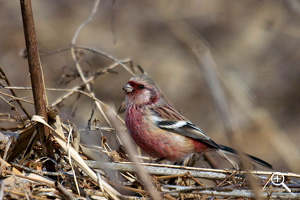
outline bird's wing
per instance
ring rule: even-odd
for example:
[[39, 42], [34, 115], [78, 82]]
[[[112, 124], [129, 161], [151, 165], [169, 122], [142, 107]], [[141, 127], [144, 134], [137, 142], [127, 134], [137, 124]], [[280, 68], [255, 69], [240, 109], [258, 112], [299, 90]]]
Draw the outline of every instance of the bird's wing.
[[208, 145], [214, 148], [215, 148], [219, 149], [219, 145], [217, 144], [213, 141], [206, 135], [202, 132], [200, 128], [196, 126], [191, 122], [187, 120], [179, 113], [169, 105], [165, 105], [162, 107], [155, 107], [151, 109], [153, 113], [153, 115], [152, 119], [157, 126], [162, 129], [168, 131], [182, 135], [199, 141]]

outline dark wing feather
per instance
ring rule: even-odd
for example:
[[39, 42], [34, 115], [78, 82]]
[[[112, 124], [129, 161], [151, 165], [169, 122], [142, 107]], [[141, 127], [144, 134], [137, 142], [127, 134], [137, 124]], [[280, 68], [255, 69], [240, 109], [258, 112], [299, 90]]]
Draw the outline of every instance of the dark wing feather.
[[211, 147], [219, 149], [219, 145], [217, 144], [213, 141], [201, 131], [201, 129], [196, 126], [192, 123], [186, 120], [183, 116], [170, 106], [166, 104], [162, 107], [155, 107], [151, 109], [151, 110], [156, 117], [154, 120], [159, 128], [175, 133], [194, 139], [206, 144]]
[[[190, 122], [182, 121], [176, 122], [178, 121], [168, 121], [167, 120], [163, 121], [157, 122], [157, 126], [162, 129], [188, 137], [206, 144], [207, 145], [213, 148], [219, 149], [219, 145], [217, 144], [213, 141], [207, 136], [197, 127], [191, 123]], [[185, 122], [186, 122], [186, 124], [182, 124]], [[179, 124], [181, 126], [176, 126]]]

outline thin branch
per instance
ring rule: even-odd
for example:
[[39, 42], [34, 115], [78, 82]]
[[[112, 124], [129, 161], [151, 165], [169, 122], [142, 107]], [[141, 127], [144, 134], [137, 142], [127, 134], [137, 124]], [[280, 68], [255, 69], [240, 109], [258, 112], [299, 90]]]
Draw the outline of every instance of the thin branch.
[[[5, 171], [6, 173], [16, 177], [27, 179], [33, 181], [39, 182], [41, 183], [49, 186], [52, 187], [54, 186], [54, 182], [52, 180], [42, 180], [35, 178], [29, 175], [32, 175], [30, 174], [21, 174], [20, 172], [20, 174], [9, 171]], [[53, 182], [53, 184], [51, 183]]]
[[76, 198], [71, 194], [73, 193], [71, 193], [58, 182], [56, 182], [55, 185], [57, 190], [61, 193], [62, 193], [65, 198], [65, 199], [70, 200], [74, 200], [78, 199]]
[[89, 23], [91, 22], [95, 15], [98, 9], [98, 8], [100, 1], [101, 0], [95, 0], [92, 11], [91, 12], [88, 18], [81, 24], [80, 25], [75, 32], [72, 39], [71, 44], [74, 45], [75, 45], [76, 41], [76, 40], [81, 29]]
[[[105, 68], [102, 68], [97, 71], [96, 72], [94, 76], [86, 80], [86, 83], [91, 83], [93, 81], [97, 78], [96, 77], [104, 73], [108, 73], [110, 69], [111, 70], [115, 68], [115, 67], [119, 66], [119, 63], [116, 63], [116, 62], [112, 64]], [[68, 98], [75, 93], [74, 91], [80, 90], [85, 84], [85, 83], [82, 83], [81, 85], [73, 87], [71, 90], [74, 90], [69, 92], [63, 96], [59, 98], [50, 105], [55, 106], [63, 101]], [[125, 60], [121, 62], [127, 62], [130, 60]]]
[[25, 170], [29, 172], [41, 175], [56, 176], [60, 176], [64, 175], [69, 177], [73, 177], [73, 174], [70, 174], [61, 170], [57, 172], [39, 171], [41, 170], [39, 170], [31, 169], [22, 165], [17, 164], [13, 163], [11, 163], [11, 166]]
[[[101, 104], [106, 107], [110, 107], [109, 106], [89, 93], [85, 92], [81, 90], [66, 89], [52, 88], [46, 88], [47, 91], [51, 91], [64, 92], [68, 92], [69, 96], [73, 95], [75, 93], [79, 93], [84, 95]], [[29, 87], [4, 87], [7, 89], [24, 90], [30, 90], [33, 88]], [[113, 112], [122, 123], [125, 124], [123, 120], [117, 113], [113, 111]]]
[[[18, 101], [22, 101], [26, 103], [28, 103], [33, 105], [35, 104], [31, 101], [25, 100], [24, 98], [20, 98], [15, 96], [4, 93], [0, 91], [0, 94], [4, 96], [6, 96], [12, 98], [11, 102], [12, 101], [17, 100]], [[9, 85], [8, 87], [10, 87]]]
[[[178, 196], [178, 194], [194, 191], [193, 192], [192, 194], [196, 195], [197, 194], [213, 196], [230, 197], [234, 197], [239, 198], [237, 197], [248, 198], [255, 198], [256, 196], [252, 191], [246, 190], [238, 190], [238, 189], [231, 191], [226, 191], [206, 190], [200, 190], [199, 192], [199, 187], [197, 192], [196, 188], [197, 189], [196, 187], [180, 187], [183, 189], [172, 190], [167, 193], [173, 196]], [[300, 194], [298, 193], [291, 193], [277, 192], [273, 192], [270, 194], [267, 192], [260, 192], [260, 194], [262, 198], [273, 199], [298, 199], [300, 198]]]
[[21, 192], [13, 191], [8, 189], [4, 189], [5, 194], [6, 193], [9, 193], [14, 195], [18, 195], [19, 196], [24, 197], [24, 199], [28, 198], [29, 197], [32, 199], [44, 200], [45, 198], [33, 195], [25, 194]]
[[4, 101], [10, 106], [11, 106], [11, 110], [13, 110], [20, 119], [23, 120], [21, 116], [18, 112], [15, 106], [7, 100], [2, 96], [0, 96], [0, 98]]
[[90, 92], [91, 88], [89, 84], [87, 84], [86, 79], [82, 70], [78, 62], [78, 60], [75, 53], [75, 45], [78, 35], [82, 28], [92, 21], [98, 9], [98, 6], [100, 2], [100, 0], [95, 0], [92, 11], [91, 12], [88, 18], [81, 24], [79, 26], [75, 32], [72, 39], [71, 44], [71, 51], [72, 57], [75, 63], [76, 68], [83, 82], [84, 84], [85, 82], [86, 87]]
[[40, 50], [40, 54], [41, 58], [43, 56], [50, 56], [58, 53], [65, 52], [70, 50], [70, 47], [68, 47], [66, 48], [58, 49], [54, 51], [48, 52], [42, 52], [42, 50]]
[[123, 64], [121, 60], [119, 60], [108, 54], [102, 51], [92, 48], [80, 46], [75, 46], [74, 48], [78, 49], [82, 49], [93, 52], [98, 54], [103, 55], [115, 62], [119, 64], [120, 65], [133, 76], [135, 75], [127, 66]]
[[[16, 100], [18, 104], [23, 111], [30, 120], [31, 116], [24, 107], [23, 105], [17, 96], [14, 90], [11, 89], [10, 91]], [[3, 76], [8, 86], [11, 86], [10, 82], [2, 68], [1, 66], [0, 68], [0, 72]]]
[[[223, 173], [204, 171], [193, 170], [187, 169], [180, 169], [165, 167], [164, 165], [152, 166], [147, 166], [142, 163], [138, 163], [143, 166], [143, 167], [149, 174], [156, 175], [169, 175], [167, 176], [174, 175], [190, 173], [191, 176], [199, 178], [224, 179], [225, 179], [227, 175]], [[112, 169], [116, 171], [131, 172], [136, 172], [135, 165], [132, 163], [109, 163], [107, 162], [103, 163], [103, 162], [99, 163], [96, 161], [85, 161], [89, 167], [93, 168], [94, 169], [102, 169], [104, 166], [110, 169]]]
[[[91, 21], [94, 17], [97, 11], [100, 0], [95, 0], [94, 5], [92, 11], [87, 19], [78, 27], [73, 36], [71, 43], [71, 51], [72, 57], [75, 63], [76, 68], [83, 82], [89, 93], [91, 93], [92, 96], [95, 96], [91, 89], [91, 87], [89, 83], [87, 83], [87, 79], [85, 77], [78, 60], [75, 53], [75, 46], [76, 40], [81, 29], [89, 23], [91, 22]], [[111, 126], [110, 122], [104, 112], [101, 106], [98, 102], [95, 102], [98, 109], [104, 118], [107, 123]]]
[[[140, 163], [150, 174], [157, 175], [172, 175], [190, 173], [191, 176], [198, 178], [202, 178], [221, 179], [227, 178], [227, 175], [231, 175], [232, 173], [236, 173], [236, 176], [244, 175], [248, 172], [243, 171], [229, 170], [218, 169], [202, 168], [191, 167], [174, 165], [158, 164], [148, 163]], [[118, 171], [122, 171], [135, 172], [133, 163], [127, 162], [117, 163], [113, 163], [103, 162], [99, 163], [96, 161], [92, 161], [85, 161], [88, 166], [94, 169], [101, 169], [105, 167]], [[273, 174], [273, 171], [250, 171], [251, 174], [258, 176], [268, 176]], [[286, 177], [293, 178], [300, 178], [300, 174], [282, 172], [281, 174]]]
[[[135, 75], [127, 66], [122, 63], [131, 61], [130, 59], [120, 60], [107, 53], [100, 50], [99, 50], [92, 48], [80, 46], [75, 46], [74, 44], [74, 48], [77, 49], [81, 49], [92, 52], [98, 54], [99, 54], [106, 57], [111, 60], [117, 63], [121, 66], [128, 72], [133, 76]], [[54, 54], [59, 53], [70, 50], [70, 48], [62, 48], [64, 49], [59, 49], [55, 51], [47, 53], [44, 53], [40, 55], [42, 56], [49, 56]], [[88, 80], [87, 81], [88, 83]]]

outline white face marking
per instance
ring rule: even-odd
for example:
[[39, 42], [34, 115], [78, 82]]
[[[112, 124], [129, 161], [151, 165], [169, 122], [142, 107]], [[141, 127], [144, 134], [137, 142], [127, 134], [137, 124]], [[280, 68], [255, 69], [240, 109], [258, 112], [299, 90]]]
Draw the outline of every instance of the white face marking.
[[129, 95], [126, 95], [125, 101], [127, 101], [127, 104], [135, 105], [139, 105], [148, 103], [150, 101], [151, 95], [150, 91], [145, 89], [146, 90], [140, 91], [132, 91], [134, 92], [127, 94]]
[[150, 100], [151, 94], [149, 90], [143, 90], [142, 92], [137, 95], [136, 96], [135, 101], [137, 104], [141, 104], [148, 103]]

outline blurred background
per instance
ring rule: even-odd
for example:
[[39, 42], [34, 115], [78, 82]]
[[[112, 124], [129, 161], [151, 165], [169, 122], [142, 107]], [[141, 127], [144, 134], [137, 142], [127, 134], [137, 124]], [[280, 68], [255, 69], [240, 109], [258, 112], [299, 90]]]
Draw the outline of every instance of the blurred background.
[[[120, 60], [130, 58], [134, 65], [140, 65], [157, 84], [171, 103], [216, 142], [232, 146], [224, 131], [224, 121], [217, 111], [202, 69], [189, 47], [183, 43], [169, 24], [179, 21], [189, 27], [197, 38], [205, 43], [219, 72], [218, 77], [225, 92], [232, 120], [238, 129], [243, 151], [261, 158], [272, 164], [276, 170], [300, 172], [299, 164], [300, 158], [300, 66], [300, 1], [292, 0], [255, 0], [233, 1], [226, 0], [150, 1], [114, 1], [102, 0], [94, 19], [80, 31], [76, 45], [98, 49]], [[76, 71], [70, 52], [66, 51], [50, 55], [49, 53], [69, 47], [74, 33], [79, 25], [88, 17], [95, 1], [65, 0], [56, 1], [44, 0], [32, 0], [37, 37], [45, 79], [46, 88], [71, 88], [81, 83]], [[7, 75], [13, 86], [30, 86], [30, 81], [27, 60], [22, 57], [25, 44], [19, 1], [0, 1], [0, 65]], [[108, 104], [114, 104], [117, 109], [125, 98], [121, 89], [131, 76], [128, 72], [121, 67], [114, 69], [118, 74], [111, 73], [99, 76], [94, 82], [94, 90], [97, 98]], [[79, 130], [86, 128], [95, 104], [89, 98], [83, 96], [78, 100], [75, 96], [65, 101], [60, 106], [61, 116], [73, 122]], [[80, 63], [87, 77], [92, 76], [94, 72], [111, 64], [112, 61], [103, 56], [82, 50], [80, 54]], [[49, 103], [53, 102], [64, 94], [63, 92], [47, 92]], [[31, 91], [20, 90], [16, 92], [20, 96], [32, 101]], [[9, 106], [1, 100], [1, 113], [11, 112]], [[97, 111], [93, 117], [99, 119], [102, 126], [107, 125]], [[27, 104], [26, 108], [33, 114], [33, 106]]]

